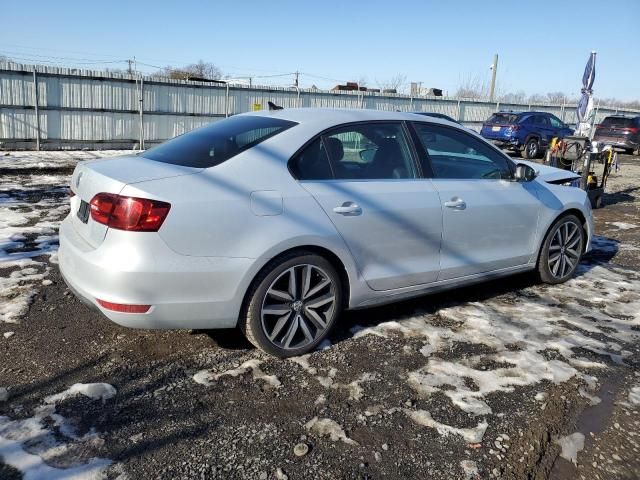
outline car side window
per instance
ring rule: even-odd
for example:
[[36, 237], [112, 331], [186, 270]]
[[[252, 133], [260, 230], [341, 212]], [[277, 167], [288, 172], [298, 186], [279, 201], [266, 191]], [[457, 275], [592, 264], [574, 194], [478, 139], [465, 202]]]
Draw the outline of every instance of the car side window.
[[[461, 130], [437, 125], [413, 123], [419, 141], [429, 157], [423, 160], [429, 162], [435, 178], [450, 179], [512, 179], [512, 174], [507, 159], [480, 140]], [[429, 170], [429, 165], [425, 165], [425, 171]]]
[[554, 116], [550, 116], [549, 119], [552, 127], [555, 128], [563, 128], [564, 126], [562, 122], [557, 118]]
[[336, 179], [372, 180], [377, 179], [410, 179], [417, 178], [417, 172], [412, 157], [408, 141], [401, 123], [370, 123], [345, 126], [324, 135], [323, 141], [330, 159], [333, 172]]
[[333, 178], [328, 156], [321, 138], [319, 137], [306, 147], [292, 159], [289, 165], [291, 172], [296, 179], [301, 180], [327, 180]]

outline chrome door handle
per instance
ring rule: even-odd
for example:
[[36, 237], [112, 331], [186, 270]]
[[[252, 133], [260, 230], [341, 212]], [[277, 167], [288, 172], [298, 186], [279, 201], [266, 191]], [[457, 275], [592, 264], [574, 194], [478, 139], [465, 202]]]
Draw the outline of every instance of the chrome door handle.
[[362, 214], [362, 208], [356, 204], [352, 202], [344, 202], [341, 206], [337, 206], [332, 209], [335, 213], [347, 216], [356, 216]]
[[462, 210], [466, 209], [466, 202], [465, 202], [461, 199], [458, 198], [454, 198], [449, 201], [444, 202], [445, 207], [457, 210]]

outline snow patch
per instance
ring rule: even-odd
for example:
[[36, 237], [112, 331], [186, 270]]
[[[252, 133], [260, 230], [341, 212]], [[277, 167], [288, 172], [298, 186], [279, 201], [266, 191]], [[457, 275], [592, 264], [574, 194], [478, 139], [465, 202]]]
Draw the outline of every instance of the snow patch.
[[56, 412], [55, 402], [80, 394], [85, 395], [95, 400], [105, 400], [115, 394], [115, 389], [107, 384], [77, 384], [59, 394], [46, 397], [43, 404], [35, 409], [33, 417], [15, 420], [0, 415], [0, 457], [4, 463], [20, 471], [24, 479], [32, 480], [100, 480], [106, 477], [107, 471], [112, 464], [111, 460], [100, 458], [83, 459], [79, 457], [77, 451], [81, 451], [86, 447], [102, 445], [103, 441], [94, 430], [82, 436], [77, 435], [74, 426], [64, 417]]
[[574, 463], [577, 464], [577, 456], [579, 451], [583, 450], [585, 437], [582, 433], [578, 432], [564, 437], [554, 439], [554, 443], [561, 447], [561, 451], [560, 456], [565, 459]]
[[631, 229], [638, 228], [638, 226], [634, 224], [622, 222], [608, 222], [606, 223], [614, 226], [621, 230], [626, 230]]
[[464, 480], [473, 480], [479, 477], [479, 471], [477, 465], [475, 461], [468, 460], [464, 460], [460, 462], [461, 469], [462, 468], [464, 476]]
[[236, 377], [247, 373], [251, 371], [254, 380], [262, 380], [272, 387], [277, 388], [281, 386], [281, 383], [277, 376], [273, 375], [268, 375], [259, 368], [263, 361], [256, 359], [251, 359], [246, 361], [238, 367], [219, 373], [214, 373], [209, 370], [202, 370], [193, 375], [193, 380], [197, 383], [207, 386], [211, 385], [221, 377], [226, 376]]
[[103, 403], [116, 395], [117, 391], [112, 385], [104, 383], [89, 383], [91, 384], [76, 383], [66, 390], [58, 394], [45, 397], [44, 401], [47, 403], [56, 403], [78, 395], [82, 395], [94, 400], [101, 400]]
[[452, 434], [462, 436], [466, 443], [472, 444], [476, 444], [481, 442], [488, 426], [488, 424], [485, 419], [473, 428], [457, 428], [439, 422], [433, 419], [429, 411], [421, 410], [402, 409], [408, 417], [417, 424], [426, 427], [435, 429], [440, 435], [445, 436]]
[[635, 386], [637, 387], [632, 387], [629, 392], [628, 397], [629, 402], [633, 405], [640, 405], [640, 386]]
[[348, 437], [342, 427], [336, 422], [328, 418], [319, 419], [318, 417], [315, 417], [305, 424], [305, 428], [309, 431], [317, 434], [321, 436], [328, 436], [333, 441], [341, 441], [350, 445], [358, 445], [358, 443]]

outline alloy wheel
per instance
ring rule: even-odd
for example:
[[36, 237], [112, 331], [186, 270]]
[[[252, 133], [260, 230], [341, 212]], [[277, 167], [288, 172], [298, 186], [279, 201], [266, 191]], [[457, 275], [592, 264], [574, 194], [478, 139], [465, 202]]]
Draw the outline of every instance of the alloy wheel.
[[262, 328], [269, 341], [278, 347], [287, 350], [302, 348], [312, 343], [326, 331], [330, 324], [336, 310], [336, 287], [330, 276], [318, 266], [309, 264], [301, 264], [289, 268], [279, 275], [269, 287], [262, 302], [261, 313]]
[[563, 278], [569, 274], [575, 269], [580, 258], [580, 250], [582, 247], [582, 237], [579, 225], [569, 221], [560, 225], [554, 233], [549, 247], [548, 262], [549, 270], [552, 276], [558, 279]]
[[527, 151], [529, 158], [533, 158], [537, 155], [538, 149], [537, 143], [534, 141], [530, 141], [527, 146]]

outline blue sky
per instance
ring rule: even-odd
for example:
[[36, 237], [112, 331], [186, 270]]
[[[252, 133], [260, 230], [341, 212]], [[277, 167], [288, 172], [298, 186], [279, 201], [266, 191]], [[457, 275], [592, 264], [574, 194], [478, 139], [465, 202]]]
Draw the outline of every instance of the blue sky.
[[[595, 92], [597, 97], [616, 97], [623, 100], [640, 99], [640, 0], [524, 1], [491, 0], [473, 1], [313, 1], [162, 1], [32, 1], [24, 2], [10, 1], [3, 4], [0, 34], [0, 53], [30, 63], [36, 60], [82, 66], [86, 68], [125, 67], [122, 63], [87, 64], [91, 62], [115, 62], [135, 56], [142, 62], [157, 66], [187, 64], [201, 59], [215, 63], [226, 73], [236, 76], [265, 76], [301, 71], [301, 86], [331, 87], [336, 81], [367, 79], [370, 86], [401, 73], [409, 81], [421, 81], [424, 86], [441, 87], [452, 95], [467, 78], [489, 79], [493, 53], [499, 53], [498, 86], [502, 92], [523, 90], [528, 94], [562, 91], [572, 96], [578, 96], [582, 72], [591, 49], [598, 52]], [[262, 79], [263, 83], [292, 83], [291, 76]]]

